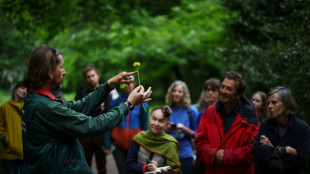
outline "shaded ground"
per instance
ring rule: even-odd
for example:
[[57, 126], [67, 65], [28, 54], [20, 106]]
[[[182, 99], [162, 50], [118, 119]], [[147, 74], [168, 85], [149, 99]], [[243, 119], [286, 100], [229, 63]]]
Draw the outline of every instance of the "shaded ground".
[[[117, 168], [112, 154], [108, 154], [110, 155], [107, 155], [107, 174], [118, 174]], [[97, 174], [97, 170], [95, 160], [95, 156], [93, 156], [93, 158], [92, 167], [91, 167], [94, 173], [95, 174]]]

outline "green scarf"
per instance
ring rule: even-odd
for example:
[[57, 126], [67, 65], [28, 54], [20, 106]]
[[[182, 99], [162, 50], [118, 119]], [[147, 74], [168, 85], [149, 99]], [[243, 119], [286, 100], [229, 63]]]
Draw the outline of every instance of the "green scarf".
[[166, 164], [170, 166], [173, 170], [181, 167], [179, 157], [180, 146], [178, 142], [175, 138], [168, 134], [164, 132], [161, 133], [163, 134], [157, 135], [154, 134], [149, 130], [146, 131], [142, 131], [133, 138], [133, 140], [146, 149], [158, 155], [162, 156], [167, 159], [166, 160]]

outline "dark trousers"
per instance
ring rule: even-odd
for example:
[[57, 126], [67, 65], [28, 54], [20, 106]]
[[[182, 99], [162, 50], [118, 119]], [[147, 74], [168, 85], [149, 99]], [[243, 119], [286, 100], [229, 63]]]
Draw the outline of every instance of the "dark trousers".
[[22, 174], [24, 173], [23, 168], [23, 161], [21, 160], [3, 160], [4, 165], [5, 169], [5, 173], [8, 174]]
[[95, 154], [95, 157], [98, 174], [105, 174], [107, 173], [106, 168], [106, 156], [104, 153], [103, 149], [104, 135], [101, 135], [99, 136], [87, 139], [80, 139], [80, 142], [83, 147], [85, 153], [85, 157], [88, 164], [91, 168], [92, 158], [93, 154]]
[[193, 174], [193, 158], [183, 158], [185, 159], [180, 159], [181, 167], [182, 174]]
[[197, 153], [197, 157], [195, 161], [195, 174], [204, 174], [205, 169], [205, 165], [200, 159], [198, 154]]
[[116, 147], [115, 148], [114, 152], [113, 150], [113, 154], [118, 170], [119, 174], [126, 174], [128, 173], [126, 169], [126, 164], [128, 151], [120, 149]]

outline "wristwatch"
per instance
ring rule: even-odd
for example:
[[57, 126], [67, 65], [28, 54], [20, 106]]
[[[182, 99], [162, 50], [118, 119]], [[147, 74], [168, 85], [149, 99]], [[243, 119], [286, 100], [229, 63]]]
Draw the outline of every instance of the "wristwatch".
[[126, 103], [127, 103], [129, 109], [131, 112], [134, 108], [134, 107], [129, 100], [128, 101], [127, 99], [123, 101]]

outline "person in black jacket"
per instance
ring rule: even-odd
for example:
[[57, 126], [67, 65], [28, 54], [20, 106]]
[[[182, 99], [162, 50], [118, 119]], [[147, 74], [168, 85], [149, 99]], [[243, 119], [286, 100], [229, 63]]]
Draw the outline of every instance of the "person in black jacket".
[[255, 173], [274, 174], [280, 173], [283, 174], [292, 174], [290, 173], [298, 174], [302, 173], [303, 169], [305, 168], [310, 150], [310, 130], [307, 123], [297, 118], [294, 114], [297, 109], [297, 105], [293, 96], [290, 90], [284, 87], [277, 87], [272, 89], [268, 95], [268, 108], [270, 113], [270, 117], [262, 122], [253, 143], [253, 153], [255, 160]]
[[[106, 168], [106, 155], [109, 154], [110, 150], [109, 149], [104, 147], [104, 143], [105, 135], [103, 132], [103, 134], [98, 136], [84, 139], [79, 139], [80, 142], [83, 147], [87, 163], [91, 168], [92, 160], [92, 156], [95, 154], [96, 163], [98, 174], [105, 174], [107, 173]], [[87, 66], [84, 71], [84, 76], [87, 83], [87, 88], [82, 89], [77, 92], [76, 95], [75, 100], [79, 100], [83, 98], [96, 89], [99, 85], [100, 76], [97, 69], [93, 66]], [[90, 116], [95, 117], [103, 113], [107, 112], [110, 103], [112, 99], [111, 94], [108, 95], [108, 96], [102, 104], [93, 110], [90, 114]]]

